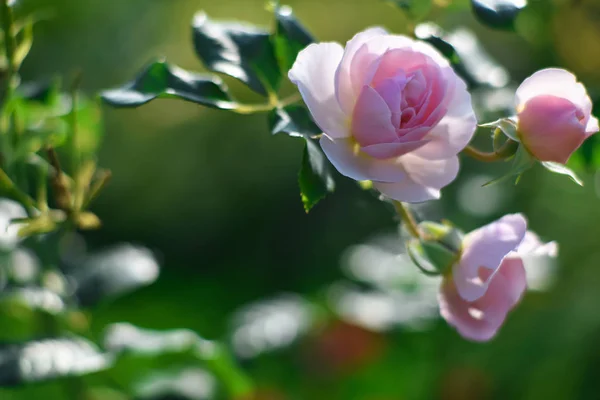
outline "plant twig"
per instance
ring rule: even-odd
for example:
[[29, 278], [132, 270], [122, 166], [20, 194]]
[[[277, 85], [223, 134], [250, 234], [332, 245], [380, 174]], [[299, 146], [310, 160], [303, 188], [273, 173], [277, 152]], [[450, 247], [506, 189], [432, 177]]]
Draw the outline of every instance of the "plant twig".
[[401, 218], [407, 229], [412, 236], [416, 238], [423, 238], [417, 223], [413, 215], [406, 205], [399, 201], [394, 200], [393, 203], [396, 210], [398, 214]]

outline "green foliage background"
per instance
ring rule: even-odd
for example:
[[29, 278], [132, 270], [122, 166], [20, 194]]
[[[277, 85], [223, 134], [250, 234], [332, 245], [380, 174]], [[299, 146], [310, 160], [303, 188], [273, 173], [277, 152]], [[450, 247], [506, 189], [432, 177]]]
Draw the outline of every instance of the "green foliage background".
[[[158, 283], [113, 302], [100, 305], [91, 324], [98, 335], [109, 322], [127, 321], [154, 329], [189, 328], [208, 338], [222, 338], [229, 330], [229, 314], [243, 304], [287, 290], [313, 296], [340, 276], [340, 256], [347, 246], [362, 242], [375, 233], [396, 229], [391, 210], [348, 180], [337, 178], [337, 190], [306, 215], [299, 197], [296, 178], [303, 152], [303, 142], [269, 134], [265, 115], [239, 116], [174, 100], [157, 100], [143, 107], [129, 110], [104, 109], [106, 136], [99, 163], [113, 170], [113, 180], [93, 208], [103, 219], [104, 229], [87, 235], [94, 248], [121, 241], [140, 242], [159, 252], [164, 266]], [[322, 342], [317, 332], [291, 349], [260, 357], [244, 365], [267, 399], [354, 400], [451, 399], [590, 399], [598, 397], [600, 358], [600, 180], [593, 171], [580, 173], [586, 183], [582, 189], [561, 176], [546, 173], [540, 167], [526, 173], [516, 188], [507, 183], [473, 192], [481, 195], [465, 199], [465, 186], [473, 177], [497, 175], [506, 165], [483, 165], [464, 158], [460, 179], [446, 189], [434, 212], [470, 229], [505, 213], [521, 211], [528, 216], [531, 228], [544, 238], [557, 240], [562, 248], [556, 285], [547, 293], [529, 293], [493, 342], [482, 344], [466, 342], [440, 320], [427, 332], [396, 331], [385, 335], [365, 332], [343, 325], [336, 327], [343, 353], [355, 361], [340, 369], [321, 360], [318, 350]], [[91, 94], [127, 81], [145, 64], [159, 55], [188, 70], [202, 70], [191, 45], [190, 22], [195, 11], [204, 10], [214, 19], [234, 19], [269, 25], [271, 17], [261, 0], [28, 0], [23, 3], [52, 11], [53, 18], [36, 26], [34, 47], [22, 70], [24, 78], [67, 76], [76, 68], [83, 70], [83, 89]], [[600, 99], [600, 1], [530, 0], [532, 10], [516, 24], [519, 35], [485, 28], [475, 20], [466, 1], [460, 0], [432, 14], [432, 20], [448, 29], [464, 25], [475, 31], [491, 55], [509, 69], [516, 84], [539, 68], [558, 65], [574, 71], [587, 86], [594, 101]], [[344, 42], [359, 30], [380, 24], [397, 33], [409, 33], [413, 23], [399, 10], [380, 0], [289, 0], [296, 14], [319, 40]], [[62, 399], [64, 393], [57, 382], [22, 389], [0, 390], [1, 400]], [[228, 85], [246, 102], [263, 101], [236, 81], [225, 78]], [[480, 204], [497, 201], [493, 191], [501, 190], [502, 200], [485, 215], [475, 212]], [[124, 374], [135, 375], [140, 365], [132, 363], [119, 366]]]

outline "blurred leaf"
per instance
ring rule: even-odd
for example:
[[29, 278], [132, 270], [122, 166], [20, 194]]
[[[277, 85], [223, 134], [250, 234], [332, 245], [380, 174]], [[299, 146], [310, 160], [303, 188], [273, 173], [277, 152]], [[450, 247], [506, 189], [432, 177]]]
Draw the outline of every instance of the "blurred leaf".
[[572, 180], [579, 185], [582, 186], [584, 185], [583, 181], [570, 169], [566, 166], [562, 164], [554, 162], [544, 161], [546, 162], [541, 162], [542, 166], [551, 172], [559, 174], [568, 176]]
[[101, 252], [92, 256], [78, 269], [71, 274], [76, 286], [75, 295], [82, 306], [86, 307], [94, 305], [106, 298], [118, 296], [150, 284], [156, 280], [159, 274], [159, 266], [155, 257], [148, 249], [127, 244], [123, 244]]
[[77, 337], [65, 338], [47, 339], [20, 344], [0, 344], [0, 386], [13, 386], [27, 383], [44, 381], [69, 376], [79, 376], [100, 371], [110, 367], [112, 360], [110, 356], [100, 352], [94, 344], [85, 339]]
[[254, 26], [229, 22], [212, 22], [204, 12], [200, 12], [194, 17], [193, 26], [193, 36], [196, 53], [209, 70], [222, 73], [238, 79], [245, 83], [253, 90], [263, 95], [267, 95], [277, 91], [282, 77], [277, 61], [273, 44], [270, 39], [270, 33]]
[[244, 358], [252, 358], [264, 353], [284, 348], [290, 345], [303, 335], [307, 333], [316, 321], [316, 310], [312, 304], [298, 295], [285, 293], [270, 299], [263, 300], [246, 305], [234, 313], [232, 320], [231, 344], [237, 355]]
[[114, 353], [131, 352], [146, 355], [155, 355], [165, 353], [177, 353], [188, 352], [194, 349], [198, 342], [202, 340], [195, 332], [189, 330], [181, 329], [166, 331], [157, 331], [142, 329], [128, 323], [116, 323], [107, 327], [104, 336], [104, 348], [109, 351]]
[[136, 107], [147, 103], [157, 98], [178, 98], [206, 106], [224, 109], [230, 109], [235, 106], [227, 92], [227, 88], [218, 77], [191, 73], [175, 66], [170, 65], [164, 61], [155, 61], [144, 68], [134, 81], [130, 82], [119, 88], [102, 92], [101, 98], [109, 104], [116, 107]]
[[296, 59], [298, 53], [310, 44], [314, 42], [314, 39], [308, 31], [298, 20], [293, 13], [291, 7], [287, 6], [281, 6], [275, 8], [276, 28], [276, 32], [274, 36], [274, 44], [277, 57], [283, 73], [287, 73], [291, 68]]
[[527, 0], [471, 0], [472, 8], [475, 14], [482, 23], [492, 28], [512, 30], [516, 19], [521, 10], [527, 6]]
[[449, 33], [444, 32], [442, 28], [435, 24], [430, 22], [426, 22], [418, 25], [415, 29], [415, 36], [420, 39], [430, 43], [448, 59], [456, 73], [464, 79], [470, 88], [482, 86], [498, 88], [505, 86], [509, 81], [509, 75], [505, 68], [492, 59], [480, 43], [475, 34], [465, 28], [459, 28]]
[[403, 10], [411, 19], [415, 21], [419, 21], [427, 17], [431, 10], [433, 5], [433, 0], [383, 0], [388, 3], [396, 6]]
[[213, 376], [203, 369], [197, 368], [187, 368], [172, 372], [154, 373], [139, 382], [135, 383], [134, 391], [136, 400], [166, 400], [170, 399], [193, 400], [206, 400], [213, 399], [215, 395], [217, 382]]
[[14, 288], [4, 291], [0, 296], [0, 307], [23, 307], [30, 311], [43, 311], [50, 314], [59, 314], [65, 310], [65, 304], [61, 297], [52, 291], [45, 288], [37, 287], [26, 287], [22, 288]]
[[272, 111], [268, 116], [270, 129], [273, 134], [282, 133], [286, 133], [291, 136], [304, 138], [306, 142], [303, 154], [302, 162], [299, 174], [299, 183], [303, 205], [307, 213], [329, 192], [334, 192], [335, 184], [330, 169], [329, 164], [319, 145], [315, 143], [312, 137], [321, 133], [320, 128], [313, 122], [307, 109], [301, 106], [295, 105], [284, 107]]

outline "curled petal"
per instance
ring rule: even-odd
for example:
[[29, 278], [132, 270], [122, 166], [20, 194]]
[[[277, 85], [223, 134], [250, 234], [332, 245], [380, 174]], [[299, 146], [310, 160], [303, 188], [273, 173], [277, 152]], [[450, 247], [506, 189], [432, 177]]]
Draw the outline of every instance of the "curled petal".
[[501, 264], [503, 259], [520, 244], [524, 237], [527, 229], [526, 219], [520, 214], [511, 214], [469, 233], [463, 241], [463, 250], [459, 263], [453, 267], [454, 282], [461, 297], [467, 301], [475, 301], [486, 293], [490, 281], [494, 276]]
[[592, 107], [592, 103], [583, 85], [577, 81], [576, 77], [571, 73], [565, 70], [556, 68], [549, 68], [538, 71], [524, 81], [519, 87], [516, 92], [516, 100], [517, 106], [522, 106], [533, 98], [542, 95], [549, 95], [559, 97], [568, 100], [579, 107], [589, 117]]
[[392, 113], [385, 101], [375, 89], [369, 86], [364, 86], [357, 101], [352, 120], [352, 132], [355, 138], [361, 146], [368, 146], [373, 144], [394, 142], [397, 138], [395, 129], [392, 123]]
[[298, 88], [315, 121], [325, 134], [332, 138], [340, 138], [349, 136], [348, 118], [343, 112], [338, 103], [335, 95], [334, 80], [335, 72], [342, 58], [344, 50], [338, 43], [321, 43], [319, 44], [312, 44], [300, 52], [293, 66], [288, 75], [290, 79]]
[[397, 182], [405, 180], [407, 176], [403, 166], [394, 159], [380, 160], [363, 153], [353, 140], [349, 139], [342, 139], [332, 140], [324, 136], [320, 140], [321, 147], [330, 161], [341, 174], [356, 180], [369, 180], [383, 182]]
[[477, 120], [471, 104], [471, 97], [464, 82], [457, 75], [446, 73], [447, 79], [453, 80], [455, 85], [452, 92], [452, 96], [448, 103], [448, 108], [446, 113], [439, 123], [423, 138], [430, 142], [415, 153], [424, 158], [431, 159], [443, 159], [456, 155], [466, 147], [472, 138], [477, 126]]

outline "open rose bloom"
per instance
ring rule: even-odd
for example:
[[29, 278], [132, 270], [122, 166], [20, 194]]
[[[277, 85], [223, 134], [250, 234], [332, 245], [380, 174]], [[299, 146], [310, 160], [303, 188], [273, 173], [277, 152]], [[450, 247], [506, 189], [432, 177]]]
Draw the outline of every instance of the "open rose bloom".
[[526, 273], [524, 263], [529, 259], [542, 256], [555, 257], [557, 251], [556, 242], [542, 244], [535, 234], [527, 231], [526, 219], [520, 214], [513, 214], [504, 217], [490, 224], [471, 232], [465, 236], [460, 260], [452, 268], [451, 274], [445, 277], [441, 285], [439, 297], [441, 316], [465, 338], [476, 341], [486, 341], [494, 337], [510, 310], [518, 304], [527, 287]]
[[301, 52], [289, 73], [289, 78], [298, 88], [315, 121], [323, 131], [321, 145], [328, 158], [340, 173], [357, 180], [372, 180], [375, 188], [392, 199], [408, 202], [419, 202], [439, 198], [441, 189], [455, 179], [459, 167], [457, 154], [468, 144], [476, 128], [476, 120], [465, 84], [455, 73], [445, 58], [427, 43], [416, 41], [404, 36], [392, 35], [381, 28], [372, 28], [358, 34], [348, 42], [345, 49], [337, 43], [312, 44]]
[[565, 164], [572, 153], [577, 150], [584, 140], [599, 130], [598, 120], [591, 115], [592, 103], [583, 85], [577, 81], [574, 75], [562, 69], [548, 68], [537, 72], [523, 82], [517, 90], [516, 97], [518, 116], [518, 131], [520, 139], [530, 153], [541, 161], [551, 161]]

